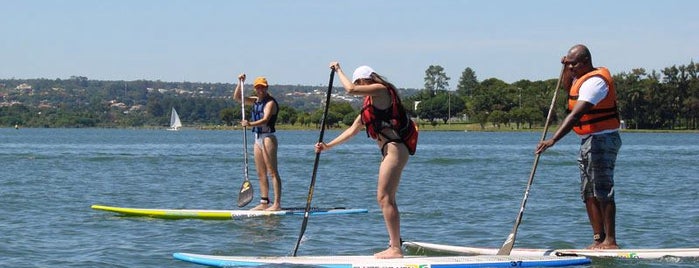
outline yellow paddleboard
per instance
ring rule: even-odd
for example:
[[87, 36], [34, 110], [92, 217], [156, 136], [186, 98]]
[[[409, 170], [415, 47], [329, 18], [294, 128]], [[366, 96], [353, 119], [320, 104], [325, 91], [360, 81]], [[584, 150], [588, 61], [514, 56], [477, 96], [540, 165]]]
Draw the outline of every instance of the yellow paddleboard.
[[[91, 206], [92, 209], [117, 213], [126, 216], [136, 216], [157, 218], [166, 219], [194, 219], [217, 220], [228, 220], [238, 218], [269, 216], [294, 215], [303, 215], [306, 208], [288, 208], [278, 211], [263, 211], [241, 210], [217, 210], [195, 209], [161, 209], [139, 208], [117, 207], [101, 205], [96, 204]], [[310, 214], [315, 215], [343, 214], [368, 213], [368, 209], [350, 209], [339, 207], [334, 208], [311, 208]]]

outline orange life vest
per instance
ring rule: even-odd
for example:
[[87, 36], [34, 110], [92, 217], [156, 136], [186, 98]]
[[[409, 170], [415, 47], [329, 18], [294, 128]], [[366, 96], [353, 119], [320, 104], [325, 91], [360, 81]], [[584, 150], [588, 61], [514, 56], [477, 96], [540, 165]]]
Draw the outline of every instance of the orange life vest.
[[380, 132], [385, 128], [390, 128], [396, 131], [400, 137], [400, 140], [389, 140], [389, 142], [401, 142], [405, 144], [411, 156], [415, 154], [418, 137], [418, 127], [409, 117], [395, 91], [391, 87], [387, 87], [391, 97], [392, 106], [384, 110], [378, 109], [372, 105], [372, 101], [370, 96], [365, 97], [363, 106], [361, 112], [361, 119], [365, 126], [368, 138], [377, 139], [379, 135], [384, 135]]
[[591, 108], [587, 113], [583, 115], [573, 129], [577, 134], [582, 135], [594, 133], [605, 130], [620, 128], [620, 122], [616, 102], [616, 92], [612, 77], [607, 68], [603, 67], [599, 67], [592, 71], [575, 80], [569, 92], [568, 105], [568, 112], [572, 111], [579, 97], [579, 91], [584, 81], [594, 76], [599, 76], [605, 81], [608, 86], [608, 92], [605, 98]]

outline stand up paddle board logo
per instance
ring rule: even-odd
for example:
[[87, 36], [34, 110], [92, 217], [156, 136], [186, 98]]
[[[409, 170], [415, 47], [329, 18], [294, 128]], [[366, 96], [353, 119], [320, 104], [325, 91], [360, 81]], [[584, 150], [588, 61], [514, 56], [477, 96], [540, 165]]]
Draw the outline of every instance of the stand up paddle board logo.
[[637, 253], [633, 252], [627, 252], [629, 253], [617, 254], [618, 257], [623, 258], [634, 259], [638, 259], [640, 258]]
[[245, 192], [246, 191], [251, 188], [251, 183], [249, 181], [245, 181], [242, 186], [240, 192], [241, 193]]

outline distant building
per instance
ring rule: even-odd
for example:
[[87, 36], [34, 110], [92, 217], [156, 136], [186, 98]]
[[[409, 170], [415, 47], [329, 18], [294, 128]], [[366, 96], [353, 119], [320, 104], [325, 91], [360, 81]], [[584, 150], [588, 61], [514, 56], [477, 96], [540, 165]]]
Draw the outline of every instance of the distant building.
[[24, 83], [23, 83], [14, 88], [18, 91], [25, 94], [31, 94], [32, 92], [32, 86], [28, 84]]

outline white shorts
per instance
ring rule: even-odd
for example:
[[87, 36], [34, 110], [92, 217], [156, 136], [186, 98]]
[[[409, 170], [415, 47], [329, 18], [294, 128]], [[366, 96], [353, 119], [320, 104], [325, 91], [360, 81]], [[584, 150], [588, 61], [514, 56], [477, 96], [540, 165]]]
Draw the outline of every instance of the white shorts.
[[267, 137], [275, 137], [274, 133], [255, 133], [255, 144], [264, 150], [265, 148], [264, 143], [264, 139]]

